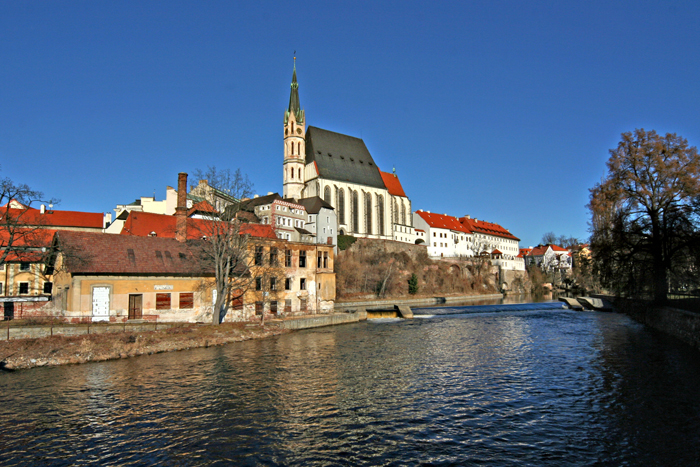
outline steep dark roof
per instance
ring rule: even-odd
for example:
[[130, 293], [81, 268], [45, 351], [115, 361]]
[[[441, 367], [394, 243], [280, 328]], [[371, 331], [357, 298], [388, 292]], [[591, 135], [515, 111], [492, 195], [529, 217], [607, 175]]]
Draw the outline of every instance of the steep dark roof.
[[366, 146], [363, 140], [358, 138], [333, 132], [310, 126], [307, 130], [306, 137], [306, 163], [316, 162], [320, 177], [326, 179], [358, 184], [381, 189], [385, 188], [380, 172]]
[[328, 203], [319, 197], [317, 195], [316, 197], [304, 198], [296, 201], [296, 203], [301, 205], [305, 207], [307, 213], [312, 214], [318, 214], [321, 208], [324, 208], [333, 210], [334, 208]]

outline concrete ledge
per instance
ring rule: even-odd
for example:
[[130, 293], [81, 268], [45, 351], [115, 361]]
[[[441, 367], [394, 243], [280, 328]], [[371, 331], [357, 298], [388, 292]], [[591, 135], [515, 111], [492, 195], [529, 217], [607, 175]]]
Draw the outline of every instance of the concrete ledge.
[[413, 319], [413, 315], [412, 311], [410, 307], [406, 305], [401, 305], [397, 306], [398, 311], [401, 317], [405, 319]]
[[343, 324], [358, 322], [363, 319], [366, 319], [366, 311], [362, 312], [348, 313], [337, 313], [326, 315], [319, 315], [296, 318], [282, 320], [270, 324], [278, 327], [282, 329], [292, 329], [296, 330]]
[[334, 307], [336, 312], [340, 312], [353, 311], [358, 308], [362, 307], [383, 308], [390, 309], [397, 305], [422, 306], [427, 306], [454, 303], [461, 303], [480, 300], [497, 299], [503, 298], [503, 294], [487, 294], [483, 295], [452, 296], [442, 297], [404, 298], [364, 300], [340, 302], [336, 301]]
[[577, 311], [582, 311], [583, 307], [580, 302], [573, 298], [567, 297], [559, 297], [559, 301], [563, 302], [571, 309]]
[[125, 324], [78, 324], [72, 325], [68, 324], [50, 325], [26, 325], [12, 326], [11, 321], [0, 327], [0, 340], [25, 339], [42, 338], [57, 335], [71, 336], [93, 334], [108, 333], [131, 332], [139, 332], [159, 330], [169, 328], [174, 325], [170, 323], [153, 323], [146, 322], [134, 324], [129, 323]]

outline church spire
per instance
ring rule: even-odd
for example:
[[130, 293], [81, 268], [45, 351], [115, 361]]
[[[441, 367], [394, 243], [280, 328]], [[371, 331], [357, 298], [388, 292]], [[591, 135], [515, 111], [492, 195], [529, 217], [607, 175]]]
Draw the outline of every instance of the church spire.
[[289, 106], [285, 115], [285, 123], [288, 121], [289, 114], [293, 113], [296, 119], [299, 123], [303, 122], [304, 114], [303, 110], [301, 109], [298, 91], [298, 84], [296, 74], [296, 57], [294, 57], [294, 64], [290, 95]]

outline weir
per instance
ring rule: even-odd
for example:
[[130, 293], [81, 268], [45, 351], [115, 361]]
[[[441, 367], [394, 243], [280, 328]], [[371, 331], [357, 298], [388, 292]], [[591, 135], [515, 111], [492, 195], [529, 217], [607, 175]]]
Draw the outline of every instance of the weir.
[[447, 307], [431, 308], [414, 308], [412, 313], [416, 316], [456, 315], [461, 314], [492, 313], [501, 312], [531, 311], [540, 310], [546, 310], [557, 311], [566, 309], [565, 303], [560, 302], [542, 302], [538, 303], [504, 304]]

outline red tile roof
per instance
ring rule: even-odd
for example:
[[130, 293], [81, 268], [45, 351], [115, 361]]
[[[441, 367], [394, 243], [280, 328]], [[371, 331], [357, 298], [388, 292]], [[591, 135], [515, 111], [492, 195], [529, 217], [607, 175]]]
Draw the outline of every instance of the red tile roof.
[[57, 235], [59, 247], [62, 251], [78, 252], [74, 254], [68, 254], [65, 259], [67, 271], [73, 274], [100, 274], [212, 276], [215, 270], [202, 252], [203, 241], [199, 240], [180, 242], [172, 238], [142, 237], [90, 232], [68, 231], [60, 231]]
[[455, 217], [444, 214], [429, 213], [425, 211], [420, 210], [415, 212], [431, 227], [446, 229], [468, 233], [472, 233], [464, 227]]
[[8, 214], [14, 217], [20, 216], [21, 222], [27, 225], [36, 226], [61, 227], [88, 228], [99, 229], [103, 229], [103, 214], [86, 212], [72, 211], [47, 210], [42, 215], [39, 209], [30, 208], [25, 211], [21, 209], [8, 209], [2, 208], [0, 211], [0, 217]]
[[209, 213], [217, 213], [216, 209], [207, 201], [203, 200], [195, 204], [188, 210], [187, 215], [189, 217], [196, 213], [200, 212]]
[[511, 234], [508, 230], [497, 224], [464, 217], [463, 217], [458, 220], [469, 232], [485, 234], [511, 239], [519, 241], [520, 239]]
[[[12, 241], [12, 248], [39, 248], [49, 246], [51, 245], [56, 230], [52, 229], [19, 229], [15, 231]], [[0, 250], [7, 246], [10, 239], [10, 233], [5, 229], [0, 229]]]
[[[148, 237], [154, 232], [156, 237], [171, 238], [175, 237], [176, 226], [177, 220], [175, 216], [150, 213], [145, 212], [131, 211], [121, 231], [121, 235]], [[187, 218], [187, 239], [199, 239], [212, 229], [208, 226], [211, 221], [205, 219], [193, 218]], [[276, 238], [271, 225], [255, 224], [242, 223], [239, 231], [243, 234], [248, 234], [255, 237], [272, 238]]]
[[381, 176], [384, 184], [388, 190], [389, 194], [396, 196], [406, 197], [406, 195], [397, 176], [395, 174], [383, 172], [384, 171], [379, 170]]

